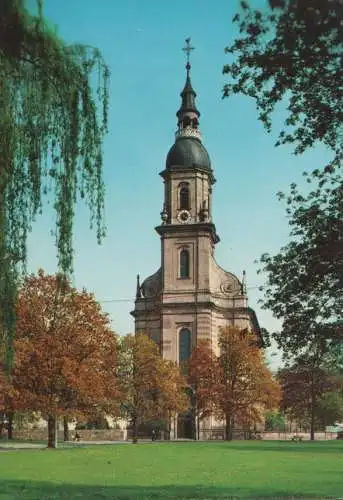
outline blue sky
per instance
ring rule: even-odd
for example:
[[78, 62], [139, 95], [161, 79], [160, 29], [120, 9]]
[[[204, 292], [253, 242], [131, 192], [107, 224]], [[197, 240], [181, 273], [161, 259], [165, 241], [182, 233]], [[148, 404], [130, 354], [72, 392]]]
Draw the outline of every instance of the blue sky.
[[[181, 48], [189, 35], [196, 49], [192, 54], [192, 82], [197, 94], [197, 105], [201, 112], [200, 125], [204, 144], [209, 152], [217, 181], [214, 187], [213, 205], [214, 219], [221, 242], [217, 245], [216, 259], [221, 266], [241, 277], [242, 269], [246, 269], [250, 304], [256, 311], [261, 325], [271, 330], [279, 328], [280, 324], [268, 311], [262, 311], [257, 303], [261, 295], [257, 287], [263, 285], [264, 277], [256, 274], [257, 266], [254, 262], [264, 252], [276, 253], [287, 241], [289, 231], [284, 206], [277, 201], [276, 194], [280, 189], [286, 191], [292, 181], [302, 183], [302, 171], [322, 166], [329, 156], [323, 149], [318, 148], [296, 158], [288, 147], [274, 148], [274, 142], [285, 115], [281, 107], [275, 114], [273, 134], [267, 134], [258, 120], [254, 102], [242, 96], [221, 100], [221, 90], [225, 81], [221, 68], [229, 60], [223, 48], [231, 43], [238, 33], [231, 21], [239, 1], [175, 0], [171, 3], [152, 0], [44, 0], [44, 11], [47, 18], [58, 27], [58, 34], [69, 43], [84, 43], [100, 49], [111, 71], [109, 133], [104, 142], [104, 173], [106, 185], [106, 213], [107, 237], [99, 248], [95, 236], [88, 228], [88, 213], [82, 205], [78, 207], [75, 223], [75, 285], [92, 291], [110, 314], [116, 331], [121, 334], [133, 332], [133, 322], [129, 313], [133, 306], [137, 272], [144, 279], [160, 266], [160, 241], [153, 228], [159, 224], [163, 198], [163, 185], [158, 173], [163, 170], [166, 155], [173, 142], [177, 111], [185, 78], [185, 58]], [[28, 268], [35, 273], [40, 266], [50, 273], [56, 272], [56, 251], [50, 230], [54, 223], [54, 213], [47, 211], [37, 220], [29, 240]], [[257, 0], [254, 4], [263, 7], [266, 2]], [[29, 0], [32, 7], [36, 1]]]

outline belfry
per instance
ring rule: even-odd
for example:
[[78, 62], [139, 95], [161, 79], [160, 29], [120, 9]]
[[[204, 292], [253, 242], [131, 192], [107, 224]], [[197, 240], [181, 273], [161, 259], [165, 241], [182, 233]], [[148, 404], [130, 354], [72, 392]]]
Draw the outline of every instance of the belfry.
[[[174, 143], [167, 154], [165, 167], [160, 173], [164, 186], [164, 198], [160, 224], [155, 228], [161, 240], [161, 261], [158, 270], [141, 283], [138, 277], [134, 312], [130, 313], [135, 317], [135, 331], [147, 334], [159, 345], [162, 356], [179, 363], [187, 359], [198, 340], [210, 340], [214, 352], [218, 353], [217, 341], [219, 326], [236, 325], [241, 328], [248, 328], [260, 337], [261, 333], [255, 313], [248, 305], [244, 271], [242, 281], [218, 265], [215, 260], [215, 246], [219, 241], [212, 215], [212, 199], [215, 180], [209, 155], [203, 144], [199, 128], [200, 113], [196, 105], [196, 94], [191, 83], [189, 55], [192, 48], [188, 38], [184, 49], [187, 55], [186, 74], [186, 82], [181, 94], [181, 104], [177, 114], [177, 129]], [[187, 425], [177, 425], [177, 437], [187, 437]]]

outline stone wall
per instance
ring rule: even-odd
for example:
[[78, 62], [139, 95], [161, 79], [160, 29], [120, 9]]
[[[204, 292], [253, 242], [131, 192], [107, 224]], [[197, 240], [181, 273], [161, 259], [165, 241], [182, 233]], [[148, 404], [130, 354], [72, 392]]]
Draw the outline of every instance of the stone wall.
[[[127, 431], [119, 429], [111, 429], [107, 430], [79, 430], [77, 431], [82, 441], [123, 441], [127, 439]], [[47, 440], [48, 437], [47, 428], [41, 429], [19, 430], [14, 430], [13, 435], [13, 439], [20, 439], [31, 440], [36, 441]], [[63, 430], [58, 430], [58, 440], [63, 440]], [[75, 431], [69, 431], [69, 437], [71, 441], [75, 435]]]

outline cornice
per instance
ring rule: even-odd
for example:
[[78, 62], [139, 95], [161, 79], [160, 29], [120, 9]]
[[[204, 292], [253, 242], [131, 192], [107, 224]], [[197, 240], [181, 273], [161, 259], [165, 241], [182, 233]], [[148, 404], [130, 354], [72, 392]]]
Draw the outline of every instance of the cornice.
[[196, 173], [198, 172], [206, 174], [209, 178], [211, 184], [213, 185], [216, 181], [212, 170], [210, 171], [206, 168], [199, 165], [194, 165], [191, 167], [183, 166], [179, 165], [181, 166], [172, 166], [167, 168], [169, 169], [164, 169], [163, 171], [159, 172], [159, 174], [164, 180], [169, 177], [170, 177], [171, 174], [184, 173]]
[[[134, 310], [130, 314], [135, 318], [147, 316], [153, 312], [157, 315], [165, 312], [169, 309], [174, 310], [183, 310], [188, 309], [187, 313], [193, 313], [197, 310], [202, 309], [207, 309], [224, 314], [232, 314], [235, 319], [243, 319], [248, 314], [253, 326], [254, 332], [260, 340], [261, 347], [265, 347], [265, 343], [262, 334], [261, 330], [255, 311], [250, 307], [222, 307], [210, 301], [197, 303], [193, 302], [183, 302], [164, 303], [160, 302], [157, 304], [155, 303], [151, 309], [146, 309], [138, 311]], [[140, 299], [140, 301], [144, 301], [144, 299]]]
[[219, 236], [217, 235], [215, 225], [212, 223], [201, 222], [199, 223], [175, 224], [166, 224], [160, 225], [155, 227], [156, 232], [161, 236], [165, 236], [167, 234], [173, 234], [180, 233], [183, 235], [187, 233], [198, 233], [202, 231], [210, 234], [213, 243], [215, 244], [219, 242], [220, 240]]

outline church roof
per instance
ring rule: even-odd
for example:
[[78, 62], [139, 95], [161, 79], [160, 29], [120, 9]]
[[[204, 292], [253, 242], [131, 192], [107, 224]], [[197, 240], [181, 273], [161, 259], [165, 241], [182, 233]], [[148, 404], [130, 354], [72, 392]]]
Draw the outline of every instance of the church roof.
[[200, 113], [197, 108], [195, 101], [196, 93], [193, 88], [190, 75], [191, 66], [189, 60], [189, 56], [190, 52], [193, 48], [190, 43], [190, 38], [186, 38], [186, 46], [183, 50], [187, 53], [186, 76], [186, 81], [183, 89], [181, 93], [181, 106], [177, 112], [178, 124], [178, 128], [176, 134], [176, 139], [174, 144], [169, 151], [166, 161], [166, 170], [177, 167], [184, 168], [199, 168], [212, 173], [211, 164], [208, 152], [201, 142], [201, 135], [199, 129], [199, 119]]
[[162, 269], [160, 268], [159, 267], [158, 271], [144, 280], [141, 287], [141, 291], [143, 296], [143, 298], [153, 297], [157, 296], [161, 292], [162, 286]]
[[200, 114], [197, 108], [195, 101], [196, 93], [193, 88], [192, 85], [189, 70], [190, 72], [190, 66], [188, 63], [186, 67], [187, 69], [187, 73], [185, 85], [183, 90], [180, 95], [181, 95], [181, 104], [180, 108], [177, 113], [177, 117], [181, 119], [184, 114], [188, 112], [194, 112], [199, 118]]
[[168, 153], [166, 161], [166, 168], [177, 167], [188, 168], [199, 167], [206, 170], [211, 171], [211, 163], [209, 155], [206, 149], [198, 139], [190, 137], [180, 137], [175, 142]]

